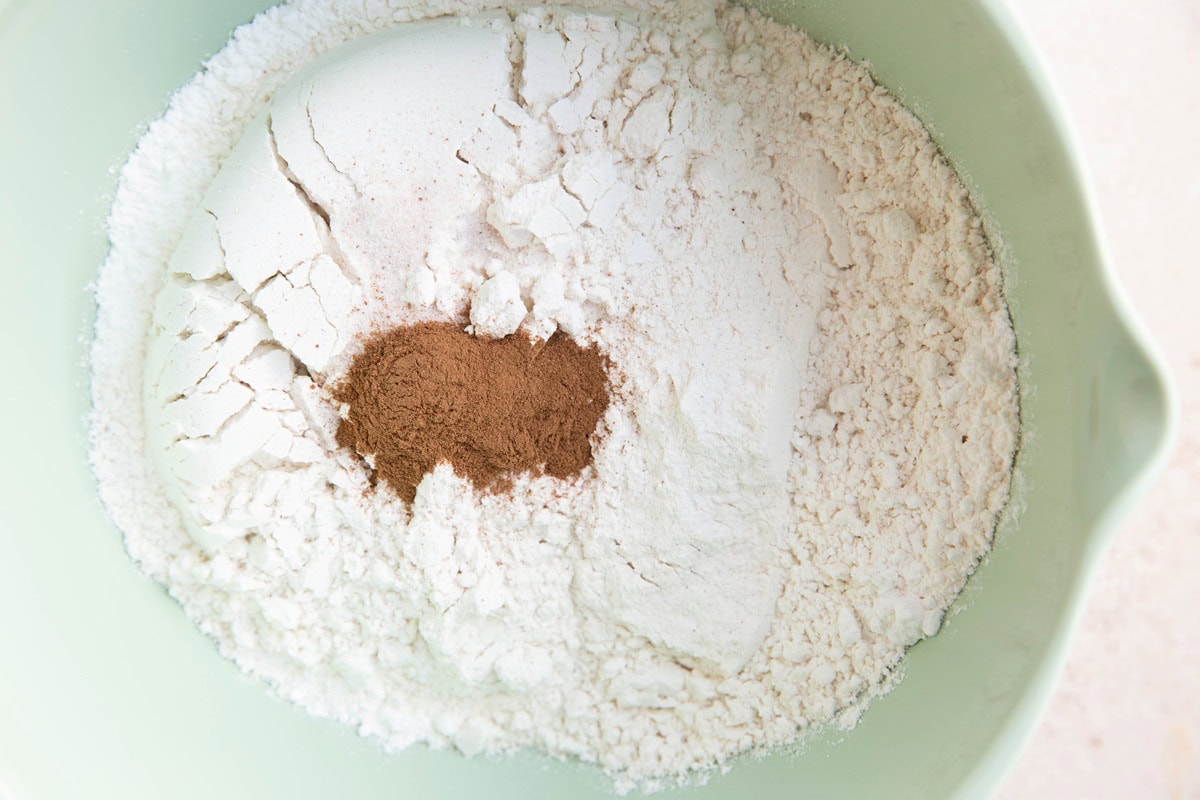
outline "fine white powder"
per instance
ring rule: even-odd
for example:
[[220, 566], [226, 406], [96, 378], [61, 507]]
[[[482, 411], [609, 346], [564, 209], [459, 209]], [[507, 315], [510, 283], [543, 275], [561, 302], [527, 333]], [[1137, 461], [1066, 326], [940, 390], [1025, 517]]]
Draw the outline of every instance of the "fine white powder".
[[[797, 32], [741, 9], [703, 2], [564, 9], [454, 2], [413, 5], [397, 0], [348, 6], [330, 1], [280, 5], [243, 27], [155, 122], [124, 169], [110, 221], [111, 254], [99, 276], [93, 363], [93, 462], [104, 501], [143, 570], [163, 582], [226, 656], [308, 710], [354, 724], [392, 750], [422, 741], [475, 753], [530, 747], [599, 764], [623, 786], [649, 787], [755, 747], [786, 743], [811, 726], [853, 714], [888, 683], [906, 646], [938, 630], [943, 614], [986, 549], [1007, 494], [1017, 428], [1014, 342], [993, 260], [965, 191], [917, 121], [855, 65]], [[444, 465], [423, 480], [411, 509], [384, 491], [370, 491], [366, 467], [331, 440], [339, 417], [321, 386], [341, 374], [364, 334], [381, 326], [467, 315], [476, 334], [548, 336], [558, 329], [608, 352], [619, 373], [592, 464], [575, 482], [525, 477], [505, 496], [481, 495]], [[311, 63], [336, 44], [392, 29]], [[450, 13], [469, 16], [394, 27], [396, 23]]]

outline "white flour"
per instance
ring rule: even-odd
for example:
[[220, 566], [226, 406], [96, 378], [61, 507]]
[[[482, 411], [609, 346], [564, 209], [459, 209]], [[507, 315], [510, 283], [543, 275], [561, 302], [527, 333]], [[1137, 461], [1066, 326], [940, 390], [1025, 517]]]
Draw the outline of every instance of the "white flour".
[[[740, 750], [781, 743], [880, 692], [907, 645], [931, 633], [983, 553], [1004, 500], [1017, 429], [1013, 343], [996, 268], [963, 189], [917, 122], [858, 68], [799, 34], [742, 11], [699, 2], [612, 12], [534, 10], [428, 23], [386, 34], [280, 88], [291, 74], [334, 45], [421, 15], [485, 12], [489, 3], [442, 3], [419, 11], [398, 1], [351, 10], [334, 1], [282, 5], [241, 29], [153, 125], [124, 170], [109, 226], [113, 249], [98, 281], [99, 314], [93, 351], [93, 461], [103, 497], [132, 554], [240, 666], [312, 712], [350, 722], [395, 750], [421, 740], [473, 753], [531, 747], [600, 764], [625, 787], [720, 764]], [[337, 417], [319, 385], [337, 376], [371, 327], [467, 314], [477, 334], [566, 332], [607, 350], [621, 373], [593, 464], [577, 482], [522, 478], [510, 496], [481, 496], [444, 466], [424, 480], [411, 509], [369, 486], [363, 465], [331, 443]]]

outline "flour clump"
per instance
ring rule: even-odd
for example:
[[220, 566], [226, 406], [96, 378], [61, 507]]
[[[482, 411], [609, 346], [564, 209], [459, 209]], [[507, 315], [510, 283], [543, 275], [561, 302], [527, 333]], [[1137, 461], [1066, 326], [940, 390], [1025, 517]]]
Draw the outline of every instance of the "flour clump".
[[393, 751], [420, 742], [491, 754], [529, 747], [599, 765], [622, 787], [655, 788], [753, 748], [783, 744], [884, 691], [908, 644], [933, 634], [989, 543], [1007, 494], [1017, 428], [1014, 343], [996, 262], [965, 189], [916, 119], [845, 57], [751, 11], [714, 2], [556, 7], [391, 1], [354, 9], [335, 2], [283, 4], [243, 28], [151, 127], [124, 171], [109, 225], [113, 248], [98, 281], [99, 314], [93, 351], [93, 461], [104, 500], [137, 560], [239, 666], [311, 712], [347, 722]]

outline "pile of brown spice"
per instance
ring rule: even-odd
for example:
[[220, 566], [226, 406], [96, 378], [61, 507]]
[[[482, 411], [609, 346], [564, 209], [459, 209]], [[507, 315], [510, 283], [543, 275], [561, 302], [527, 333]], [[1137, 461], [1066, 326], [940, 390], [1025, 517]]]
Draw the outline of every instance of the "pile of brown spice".
[[506, 491], [515, 476], [526, 472], [564, 478], [576, 475], [592, 461], [592, 437], [608, 405], [607, 359], [595, 346], [583, 348], [562, 332], [545, 341], [532, 341], [520, 333], [497, 340], [475, 337], [454, 323], [424, 323], [392, 329], [369, 340], [334, 391], [334, 398], [349, 409], [337, 432], [337, 442], [371, 459], [376, 476], [407, 502], [412, 502], [422, 477], [443, 461], [481, 490]]

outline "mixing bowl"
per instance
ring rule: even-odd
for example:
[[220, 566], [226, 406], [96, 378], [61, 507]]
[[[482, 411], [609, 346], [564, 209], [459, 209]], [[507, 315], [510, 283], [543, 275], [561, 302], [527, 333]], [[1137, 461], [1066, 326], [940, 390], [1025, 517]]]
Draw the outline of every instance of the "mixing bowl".
[[[219, 656], [161, 589], [138, 574], [99, 505], [85, 461], [86, 338], [92, 310], [86, 288], [105, 252], [103, 221], [119, 165], [150, 118], [235, 26], [263, 7], [263, 0], [0, 0], [0, 327], [5, 373], [0, 402], [8, 426], [0, 475], [0, 796], [21, 800], [60, 798], [392, 798], [401, 797], [580, 798], [605, 796], [608, 784], [595, 772], [529, 755], [494, 761], [416, 749], [390, 757], [343, 727], [312, 718], [272, 697]], [[783, 0], [763, 3], [764, 10], [870, 62], [877, 77], [919, 113], [965, 176], [1002, 239], [1022, 363], [1024, 443], [1020, 452], [1018, 490], [994, 548], [940, 634], [913, 647], [900, 687], [871, 707], [856, 730], [814, 735], [799, 749], [741, 761], [703, 788], [678, 791], [696, 797], [931, 798], [982, 796], [997, 784], [1031, 730], [1061, 667], [1085, 589], [1112, 532], [1161, 464], [1174, 422], [1165, 373], [1113, 284], [1077, 155], [1039, 69], [1007, 12], [992, 1]]]

